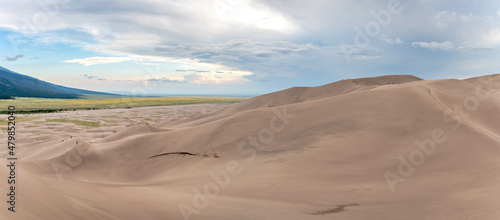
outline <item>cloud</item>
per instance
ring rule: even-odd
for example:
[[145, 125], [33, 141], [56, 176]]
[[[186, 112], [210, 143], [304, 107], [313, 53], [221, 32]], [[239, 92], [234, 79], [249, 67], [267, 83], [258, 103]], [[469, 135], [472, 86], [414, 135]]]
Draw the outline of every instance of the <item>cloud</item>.
[[132, 58], [128, 57], [89, 57], [91, 58], [77, 59], [63, 61], [61, 62], [70, 63], [76, 63], [81, 64], [87, 66], [102, 64], [116, 63], [134, 60]]
[[201, 73], [195, 73], [189, 74], [179, 77], [160, 77], [148, 79], [146, 81], [148, 84], [153, 83], [158, 83], [167, 84], [178, 83], [201, 84], [245, 84], [251, 81], [245, 78], [220, 75], [209, 74], [203, 72]]
[[92, 79], [98, 76], [90, 76], [86, 74], [85, 75], [81, 75], [88, 79]]
[[30, 60], [34, 60], [41, 59], [39, 57], [31, 57]]
[[487, 45], [500, 45], [500, 28], [496, 27], [490, 29], [482, 35], [480, 37], [480, 43]]
[[184, 70], [178, 69], [180, 70], [176, 70], [176, 72], [195, 72], [198, 70], [191, 70], [193, 69], [189, 70]]
[[457, 51], [477, 51], [475, 52], [484, 51], [496, 51], [496, 48], [488, 47], [472, 46], [461, 46], [456, 48]]
[[446, 41], [441, 43], [437, 42], [413, 42], [411, 45], [414, 47], [419, 47], [429, 49], [433, 51], [438, 50], [442, 50], [447, 51], [452, 50], [456, 47], [450, 41]]
[[156, 66], [160, 65], [160, 63], [155, 63], [145, 62], [141, 62], [140, 65]]
[[[253, 63], [266, 63], [275, 60], [282, 60], [294, 58], [299, 59], [314, 51], [322, 49], [329, 49], [326, 47], [322, 47], [309, 43], [299, 44], [288, 41], [254, 41], [250, 39], [234, 39], [223, 42], [211, 43], [181, 43], [176, 45], [160, 46], [154, 48], [155, 56], [138, 56], [138, 55], [123, 57], [91, 57], [87, 58], [62, 61], [68, 63], [78, 63], [86, 66], [124, 62], [134, 62], [138, 64], [155, 61], [160, 62], [181, 64], [186, 66], [190, 69], [180, 69], [175, 72], [187, 72], [189, 71], [201, 73], [218, 72], [224, 71], [233, 73], [235, 77], [242, 77], [246, 75], [254, 74], [254, 72], [246, 70], [254, 67]], [[236, 83], [239, 80], [231, 80]], [[211, 80], [219, 82], [221, 80]]]
[[187, 83], [186, 81], [182, 80], [175, 79], [171, 79], [164, 77], [160, 78], [158, 78], [148, 79], [147, 82], [153, 82], [165, 84], [168, 83]]
[[472, 21], [476, 16], [472, 14], [457, 14], [456, 12], [444, 11], [439, 11], [434, 17], [436, 27], [441, 31], [443, 31], [452, 23], [457, 21], [468, 22]]
[[382, 58], [382, 56], [373, 56], [361, 55], [357, 55], [359, 56], [355, 56], [352, 58], [359, 61], [362, 60], [369, 60]]
[[436, 27], [441, 31], [445, 30], [448, 25], [453, 22], [457, 19], [457, 15], [455, 12], [441, 11], [434, 16], [434, 18]]
[[[436, 67], [421, 64], [441, 61], [448, 62], [454, 53], [420, 56], [426, 51], [414, 49], [418, 47], [436, 51], [464, 52], [462, 59], [473, 59], [477, 56], [487, 55], [487, 48], [500, 48], [498, 9], [491, 10], [496, 3], [492, 0], [480, 4], [464, 1], [457, 5], [453, 0], [433, 1], [401, 1], [404, 12], [393, 16], [388, 27], [382, 25], [379, 36], [371, 36], [369, 45], [355, 45], [356, 26], [365, 31], [365, 25], [372, 21], [379, 22], [370, 15], [371, 10], [376, 12], [387, 9], [387, 1], [333, 1], [329, 0], [301, 1], [278, 0], [206, 1], [146, 0], [137, 5], [118, 0], [110, 0], [97, 4], [93, 1], [75, 1], [61, 6], [56, 17], [50, 17], [47, 23], [37, 28], [37, 34], [24, 34], [31, 31], [20, 17], [31, 18], [51, 1], [33, 4], [28, 1], [12, 1], [0, 17], [0, 28], [19, 37], [13, 42], [19, 42], [20, 48], [38, 44], [53, 45], [60, 42], [83, 51], [103, 55], [91, 55], [63, 61], [88, 66], [110, 64], [124, 62], [141, 65], [171, 64], [177, 75], [209, 71], [192, 78], [201, 82], [231, 76], [257, 82], [266, 80], [281, 89], [298, 84], [314, 85], [338, 79], [340, 73], [348, 72], [378, 74], [425, 72], [437, 72]], [[214, 6], [214, 2], [237, 2], [241, 4], [232, 5], [220, 16]], [[345, 57], [357, 62], [366, 62], [367, 65], [349, 65]], [[116, 72], [130, 65], [116, 65]], [[384, 62], [394, 58], [391, 68]], [[487, 59], [498, 60], [498, 54]], [[342, 42], [350, 42], [351, 45], [338, 45]], [[472, 55], [466, 51], [479, 51]], [[158, 80], [165, 76], [157, 75]], [[65, 57], [64, 51], [59, 57]]]
[[199, 84], [225, 84], [229, 83], [234, 84], [243, 84], [248, 83], [251, 81], [245, 78], [235, 77], [225, 77], [214, 75], [202, 74], [194, 73], [187, 75], [183, 76], [186, 81], [190, 83]]
[[81, 76], [85, 76], [84, 77], [91, 80], [94, 79], [101, 81], [105, 81], [106, 79], [98, 77], [98, 76], [89, 75], [86, 74]]
[[167, 55], [179, 57], [186, 57], [197, 58], [203, 62], [214, 63], [239, 63], [243, 61], [254, 60], [262, 60], [271, 57], [274, 59], [287, 56], [292, 56], [313, 51], [319, 49], [319, 46], [310, 43], [302, 44], [298, 44], [287, 41], [254, 41], [250, 39], [233, 39], [225, 42], [211, 43], [183, 43], [173, 46], [160, 46], [155, 48], [155, 54], [162, 55]]
[[147, 65], [156, 66], [160, 64], [158, 63], [151, 63], [154, 62], [175, 62], [176, 59], [165, 58], [161, 57], [145, 56], [125, 56], [123, 57], [90, 57], [86, 58], [69, 60], [62, 61], [60, 62], [71, 63], [76, 63], [81, 64], [85, 66], [99, 65], [104, 64], [118, 63], [131, 61], [137, 64], [143, 65]]
[[412, 45], [414, 47], [420, 47], [432, 50], [432, 51], [439, 50], [448, 51], [452, 50], [459, 51], [473, 51], [477, 52], [486, 51], [496, 51], [496, 48], [492, 47], [487, 47], [475, 45], [456, 46], [452, 43], [450, 41], [446, 41], [441, 43], [435, 42], [413, 42]]
[[18, 61], [16, 60], [25, 56], [21, 54], [17, 55], [16, 56], [11, 58], [7, 56], [5, 56], [6, 60], [10, 62], [14, 61]]
[[381, 55], [382, 51], [373, 47], [358, 45], [349, 45], [345, 44], [333, 49], [339, 54], [343, 56], [349, 63], [351, 60], [360, 61], [381, 58], [383, 57]]
[[401, 44], [404, 42], [399, 38], [393, 39], [389, 38], [388, 39], [385, 35], [381, 35], [380, 39], [385, 42], [391, 44]]
[[207, 73], [221, 71], [231, 71], [235, 76], [233, 77], [240, 77], [253, 74], [252, 72], [242, 70], [214, 62], [203, 60], [196, 58], [175, 58], [155, 56], [131, 56], [127, 57], [91, 57], [87, 58], [62, 61], [60, 62], [72, 63], [76, 63], [81, 64], [87, 66], [113, 63], [126, 62], [130, 61], [138, 64], [142, 64], [153, 61], [174, 64], [180, 64], [190, 69], [184, 70], [176, 70], [176, 72], [188, 72]]

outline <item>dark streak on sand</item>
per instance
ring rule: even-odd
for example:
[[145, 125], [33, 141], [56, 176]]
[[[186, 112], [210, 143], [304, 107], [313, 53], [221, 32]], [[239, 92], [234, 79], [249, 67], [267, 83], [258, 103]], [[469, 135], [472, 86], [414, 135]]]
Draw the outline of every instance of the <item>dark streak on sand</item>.
[[152, 156], [147, 159], [149, 159], [162, 156], [171, 155], [178, 155], [187, 156], [185, 155], [192, 156], [200, 156], [200, 155], [196, 153], [184, 152], [168, 152], [170, 153], [157, 154], [159, 155]]
[[357, 203], [354, 203], [350, 204], [345, 204], [337, 205], [337, 207], [335, 208], [324, 210], [317, 211], [312, 213], [308, 213], [306, 214], [315, 215], [320, 215], [331, 214], [340, 212], [345, 211], [345, 207], [355, 206], [359, 206], [359, 204]]

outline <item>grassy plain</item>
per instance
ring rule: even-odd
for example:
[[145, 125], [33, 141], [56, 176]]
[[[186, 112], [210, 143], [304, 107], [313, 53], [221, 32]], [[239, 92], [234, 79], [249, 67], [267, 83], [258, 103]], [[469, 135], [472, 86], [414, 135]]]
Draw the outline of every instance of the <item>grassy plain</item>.
[[34, 113], [55, 112], [63, 110], [82, 110], [105, 109], [127, 108], [149, 106], [177, 105], [196, 104], [208, 103], [215, 104], [236, 103], [244, 100], [247, 98], [235, 97], [133, 97], [113, 98], [91, 97], [85, 97], [87, 98], [75, 99], [58, 99], [36, 98], [18, 98], [14, 99], [0, 100], [0, 113], [6, 114], [8, 106], [15, 106], [18, 113]]

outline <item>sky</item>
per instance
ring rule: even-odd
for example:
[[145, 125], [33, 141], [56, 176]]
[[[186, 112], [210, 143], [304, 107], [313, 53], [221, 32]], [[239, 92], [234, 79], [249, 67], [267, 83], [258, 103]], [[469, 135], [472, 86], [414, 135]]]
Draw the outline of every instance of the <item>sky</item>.
[[401, 74], [413, 75], [426, 79], [461, 78], [500, 73], [500, 1], [494, 0], [473, 1], [457, 0], [432, 1], [428, 0], [247, 0], [137, 0], [85, 0], [21, 0], [11, 1], [1, 0], [0, 5], [0, 65], [11, 70], [59, 85], [99, 91], [122, 91], [138, 95], [159, 94], [262, 94], [297, 86], [317, 86], [344, 79]]

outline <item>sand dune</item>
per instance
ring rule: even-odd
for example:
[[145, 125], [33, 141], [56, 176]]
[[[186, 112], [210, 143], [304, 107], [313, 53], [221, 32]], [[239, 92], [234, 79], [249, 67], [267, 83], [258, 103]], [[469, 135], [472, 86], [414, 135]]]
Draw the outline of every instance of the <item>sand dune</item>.
[[[386, 76], [342, 81], [311, 88], [297, 87], [253, 98], [221, 109], [212, 105], [150, 107], [128, 110], [101, 110], [50, 114], [53, 118], [80, 117], [84, 120], [101, 120], [122, 111], [123, 118], [107, 118], [114, 121], [97, 128], [41, 123], [43, 119], [28, 121], [19, 128], [19, 183], [18, 205], [15, 214], [2, 209], [2, 219], [369, 219], [500, 219], [500, 115], [500, 74], [462, 80], [424, 80], [411, 76]], [[160, 115], [155, 120], [143, 121], [146, 116]], [[0, 175], [8, 176], [7, 169], [0, 169]], [[6, 150], [0, 151], [5, 164]], [[0, 187], [7, 190], [7, 184], [3, 181]]]
[[162, 129], [149, 125], [149, 123], [144, 123], [132, 126], [131, 126], [118, 131], [117, 132], [107, 136], [104, 138], [97, 141], [102, 142], [109, 142], [118, 140], [126, 138], [131, 136], [140, 135], [151, 133], [165, 131], [169, 131], [166, 129]]
[[220, 119], [227, 116], [251, 109], [274, 107], [298, 103], [308, 101], [331, 97], [358, 91], [373, 89], [380, 85], [399, 84], [421, 80], [420, 78], [408, 75], [392, 75], [390, 76], [385, 76], [370, 78], [351, 79], [335, 82], [321, 86], [315, 87], [296, 87], [256, 97], [241, 103], [232, 106], [212, 114], [197, 118], [180, 121], [173, 124], [183, 126], [194, 125]]
[[407, 75], [395, 75], [391, 76], [385, 76], [370, 78], [365, 78], [344, 80], [317, 87], [295, 87], [281, 91], [260, 96], [228, 108], [220, 112], [219, 113], [229, 111], [238, 112], [245, 110], [273, 106], [280, 106], [297, 103], [345, 94], [362, 89], [371, 88], [382, 85], [397, 84], [422, 80], [416, 77]]

